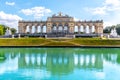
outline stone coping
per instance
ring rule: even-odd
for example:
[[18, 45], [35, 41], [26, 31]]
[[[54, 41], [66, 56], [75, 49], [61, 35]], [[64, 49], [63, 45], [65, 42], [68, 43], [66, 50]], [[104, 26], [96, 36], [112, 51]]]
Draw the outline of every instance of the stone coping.
[[0, 48], [120, 48], [120, 46], [0, 46]]

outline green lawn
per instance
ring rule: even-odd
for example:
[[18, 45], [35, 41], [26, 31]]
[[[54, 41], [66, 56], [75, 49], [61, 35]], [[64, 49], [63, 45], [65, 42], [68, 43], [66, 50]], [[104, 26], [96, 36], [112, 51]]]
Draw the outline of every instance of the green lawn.
[[16, 38], [12, 39], [8, 38], [1, 38], [0, 41], [0, 46], [120, 46], [120, 38], [119, 40], [107, 39], [93, 38], [82, 38], [68, 39], [52, 39], [38, 38], [22, 38], [18, 39]]
[[15, 39], [11, 39], [7, 38], [9, 39], [0, 39], [0, 46], [33, 46], [42, 45], [44, 43], [49, 42], [49, 40], [42, 38], [25, 38]]
[[76, 43], [78, 44], [81, 45], [120, 45], [120, 40], [107, 39], [93, 38], [77, 38], [70, 41]]

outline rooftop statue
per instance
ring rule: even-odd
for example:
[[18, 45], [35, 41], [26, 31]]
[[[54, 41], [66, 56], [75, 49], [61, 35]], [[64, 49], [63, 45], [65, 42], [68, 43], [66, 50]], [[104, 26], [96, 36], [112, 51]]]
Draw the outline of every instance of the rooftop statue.
[[62, 16], [62, 12], [60, 12], [59, 11], [58, 16]]

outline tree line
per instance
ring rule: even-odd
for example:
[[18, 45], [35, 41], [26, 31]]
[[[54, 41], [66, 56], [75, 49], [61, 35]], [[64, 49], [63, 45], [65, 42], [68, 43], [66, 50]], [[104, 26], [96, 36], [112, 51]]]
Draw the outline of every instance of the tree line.
[[118, 25], [107, 26], [103, 31], [105, 33], [110, 33], [112, 29], [114, 29], [115, 28], [118, 35], [120, 35], [120, 24], [116, 24]]
[[14, 34], [15, 34], [17, 30], [15, 28], [11, 28], [8, 26], [1, 24], [0, 25], [0, 35], [5, 35], [5, 33], [7, 29], [11, 30], [11, 33]]

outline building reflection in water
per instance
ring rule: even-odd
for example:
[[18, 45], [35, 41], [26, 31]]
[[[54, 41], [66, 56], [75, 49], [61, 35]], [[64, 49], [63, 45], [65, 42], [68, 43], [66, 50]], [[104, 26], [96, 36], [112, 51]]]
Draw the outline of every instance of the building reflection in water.
[[[4, 71], [9, 70], [7, 69], [11, 67], [13, 68], [11, 69], [22, 69], [26, 68], [31, 69], [44, 69], [52, 73], [53, 74], [68, 74], [72, 72], [76, 69], [82, 69], [86, 70], [84, 69], [93, 70], [98, 70], [102, 71], [103, 69], [103, 62], [105, 61], [109, 61], [115, 63], [120, 63], [119, 59], [117, 58], [120, 58], [120, 54], [119, 56], [116, 52], [116, 54], [112, 54], [106, 53], [107, 54], [99, 53], [97, 54], [96, 52], [95, 54], [91, 53], [89, 55], [89, 51], [88, 53], [82, 53], [76, 52], [75, 50], [70, 53], [69, 51], [63, 52], [54, 53], [54, 51], [50, 52], [51, 51], [40, 51], [42, 52], [38, 51], [37, 53], [35, 52], [29, 52], [25, 51], [25, 53], [20, 52], [12, 53], [14, 52], [9, 53], [5, 52], [1, 57], [5, 57], [3, 61], [0, 62], [0, 68], [4, 67]], [[6, 70], [5, 69], [6, 63], [7, 65]]]

